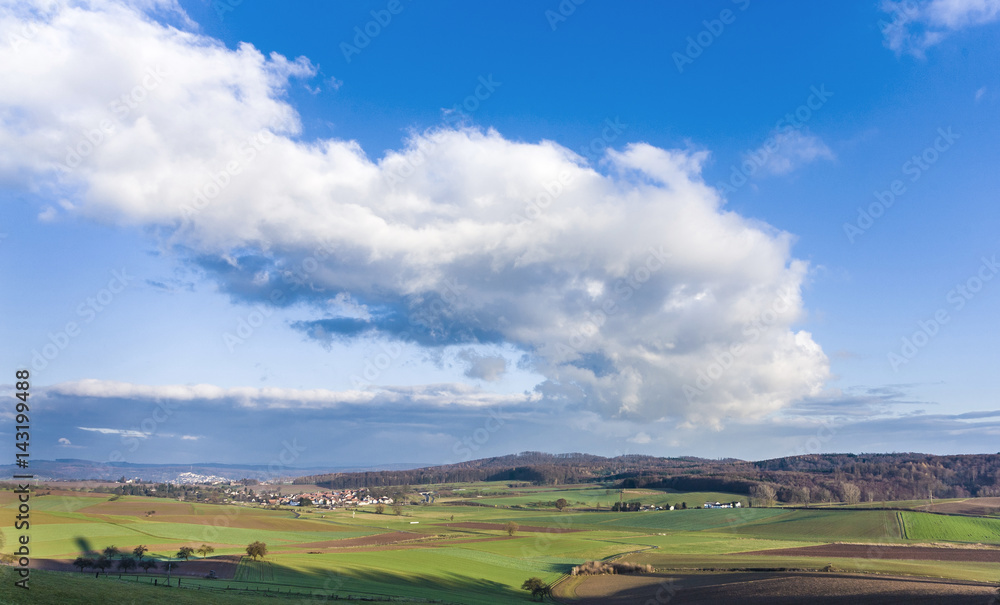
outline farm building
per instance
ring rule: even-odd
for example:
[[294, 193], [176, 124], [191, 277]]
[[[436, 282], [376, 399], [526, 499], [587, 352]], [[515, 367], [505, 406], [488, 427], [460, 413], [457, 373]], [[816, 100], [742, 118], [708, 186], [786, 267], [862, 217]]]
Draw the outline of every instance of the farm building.
[[708, 509], [713, 508], [741, 508], [743, 504], [739, 501], [735, 501], [733, 502], [722, 503], [718, 502], [708, 502], [704, 503], [703, 508]]

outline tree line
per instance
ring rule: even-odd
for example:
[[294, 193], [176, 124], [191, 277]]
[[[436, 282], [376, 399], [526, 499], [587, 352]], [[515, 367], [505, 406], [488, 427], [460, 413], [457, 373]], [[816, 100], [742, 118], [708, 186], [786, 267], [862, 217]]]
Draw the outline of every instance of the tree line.
[[683, 491], [717, 491], [750, 495], [754, 486], [767, 485], [774, 489], [776, 501], [799, 503], [838, 501], [859, 502], [983, 496], [1000, 496], [1000, 454], [958, 455], [941, 456], [913, 453], [867, 454], [814, 454], [751, 462], [731, 459], [667, 458], [634, 455], [606, 458], [584, 454], [553, 455], [536, 452], [526, 453], [421, 469], [316, 475], [296, 479], [300, 483], [314, 483], [334, 489], [483, 481], [504, 481], [537, 485], [596, 482], [615, 483], [624, 488], [671, 488]]

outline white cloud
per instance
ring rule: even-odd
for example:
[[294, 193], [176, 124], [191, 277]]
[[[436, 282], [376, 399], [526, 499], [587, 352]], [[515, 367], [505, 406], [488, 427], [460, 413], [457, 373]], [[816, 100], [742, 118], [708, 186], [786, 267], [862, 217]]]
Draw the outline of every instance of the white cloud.
[[148, 434], [141, 431], [120, 429], [84, 427], [76, 427], [80, 430], [91, 432], [95, 432], [106, 435], [119, 435], [123, 437], [145, 439], [151, 436]]
[[924, 51], [945, 39], [951, 33], [971, 27], [991, 23], [1000, 18], [1000, 0], [883, 0], [882, 10], [888, 14], [888, 20], [883, 22], [883, 32], [886, 46], [898, 54], [907, 53], [922, 57]]
[[[322, 389], [300, 389], [261, 387], [241, 387], [225, 388], [207, 384], [191, 385], [142, 385], [117, 381], [87, 379], [53, 385], [42, 390], [48, 396], [83, 397], [97, 399], [147, 400], [204, 403], [208, 402], [231, 403], [240, 407], [266, 409], [317, 409], [356, 405], [387, 405], [411, 402], [418, 405], [477, 407], [518, 404], [538, 399], [533, 397], [489, 393], [475, 387], [459, 384], [438, 384], [407, 387], [385, 387], [377, 389], [337, 391]], [[82, 429], [110, 433], [118, 429]]]
[[68, 446], [72, 445], [71, 441], [69, 439], [65, 438], [59, 438], [57, 443], [61, 446]]
[[819, 159], [833, 160], [835, 157], [832, 151], [818, 136], [793, 129], [772, 134], [761, 147], [743, 156], [744, 162], [750, 161], [765, 172], [777, 175], [786, 174], [801, 166]]
[[633, 443], [641, 445], [651, 443], [652, 439], [649, 434], [643, 431], [641, 431], [633, 436], [627, 439], [627, 441]]
[[[550, 401], [576, 401], [606, 417], [673, 418], [716, 424], [726, 417], [757, 417], [819, 390], [828, 376], [828, 360], [810, 334], [792, 327], [804, 316], [800, 291], [809, 266], [791, 256], [792, 236], [723, 209], [719, 194], [703, 182], [700, 172], [708, 153], [659, 149], [641, 142], [607, 154], [608, 174], [599, 173], [582, 158], [554, 142], [512, 142], [493, 130], [449, 129], [414, 134], [405, 147], [373, 162], [353, 140], [298, 141], [299, 116], [282, 98], [291, 77], [311, 77], [316, 71], [308, 60], [264, 55], [248, 44], [231, 51], [213, 39], [161, 25], [119, 4], [96, 0], [82, 7], [56, 5], [37, 24], [34, 38], [18, 48], [0, 47], [0, 111], [11, 117], [0, 125], [0, 177], [73, 200], [72, 214], [118, 223], [166, 227], [172, 243], [221, 262], [216, 276], [225, 289], [248, 272], [250, 289], [265, 262], [276, 275], [309, 255], [311, 286], [324, 292], [318, 310], [335, 294], [372, 312], [370, 327], [403, 338], [400, 326], [424, 325], [425, 344], [506, 343], [530, 356], [534, 370], [547, 378], [538, 391]], [[228, 397], [271, 405], [330, 405], [335, 401], [363, 402], [378, 397], [367, 391], [342, 392], [224, 389], [207, 385], [155, 387], [83, 381], [75, 388], [113, 396], [151, 396], [162, 391], [181, 399]], [[830, 153], [820, 142], [792, 139], [783, 159], [790, 165]], [[684, 391], [735, 345], [740, 353], [694, 398]], [[450, 389], [448, 396], [469, 405], [489, 405], [490, 393]], [[363, 337], [356, 316], [348, 323], [323, 325], [346, 338]], [[406, 397], [441, 399], [432, 387], [411, 387]], [[23, 18], [0, 17], [0, 35], [23, 26]], [[774, 315], [764, 329], [752, 327], [767, 313]], [[388, 402], [401, 391], [383, 390], [378, 396]], [[769, 311], [776, 300], [788, 301], [779, 314]], [[260, 262], [252, 268], [235, 250]]]

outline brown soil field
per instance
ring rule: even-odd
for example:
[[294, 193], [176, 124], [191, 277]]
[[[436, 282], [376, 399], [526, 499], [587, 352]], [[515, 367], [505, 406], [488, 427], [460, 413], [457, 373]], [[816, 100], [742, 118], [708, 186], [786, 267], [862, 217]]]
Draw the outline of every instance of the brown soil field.
[[157, 522], [180, 523], [239, 528], [284, 531], [320, 531], [327, 532], [350, 531], [350, 528], [306, 519], [297, 519], [247, 514], [242, 514], [242, 509], [235, 508], [219, 509], [218, 515], [161, 515], [158, 513], [146, 519]]
[[[489, 536], [477, 538], [471, 538], [452, 540], [415, 540], [382, 545], [364, 546], [358, 546], [352, 547], [352, 552], [364, 552], [400, 550], [424, 549], [450, 546], [461, 544], [521, 539], [521, 536], [505, 536]], [[294, 548], [278, 551], [284, 553], [299, 552], [297, 553], [316, 551], [315, 547], [302, 549], [302, 545], [295, 545]], [[336, 552], [336, 544], [344, 541], [328, 541], [332, 545], [324, 547], [324, 552]]]
[[39, 525], [66, 524], [82, 523], [80, 519], [71, 517], [60, 516], [57, 514], [53, 514], [53, 511], [31, 511], [31, 520], [35, 522]]
[[755, 573], [677, 574], [655, 573], [657, 574], [589, 576], [565, 590], [557, 587], [557, 595], [576, 605], [618, 605], [652, 603], [676, 605], [713, 605], [725, 603], [739, 603], [743, 605], [798, 605], [809, 604], [832, 605], [982, 605], [989, 603], [995, 589], [990, 585], [928, 579], [821, 573]]
[[[159, 557], [172, 556], [178, 551], [180, 547], [186, 545], [196, 547], [196, 542], [189, 542], [177, 541], [179, 542], [165, 543], [142, 542], [148, 549], [147, 556]], [[233, 544], [214, 542], [206, 542], [198, 541], [197, 545], [205, 544], [217, 549], [224, 548], [232, 548]], [[133, 544], [121, 544], [121, 550], [130, 553], [138, 543]], [[198, 557], [201, 555], [193, 555]]]
[[[77, 492], [55, 489], [50, 489], [43, 486], [39, 486], [32, 485], [30, 489], [31, 499], [54, 498], [63, 496], [95, 498], [95, 502], [106, 500], [109, 496], [106, 494], [98, 494], [82, 492]], [[17, 501], [17, 495], [10, 489], [0, 490], [0, 505], [8, 504]]]
[[[505, 525], [496, 523], [470, 522], [462, 522], [458, 523], [449, 523], [437, 524], [441, 526], [468, 529], [492, 530], [505, 531]], [[577, 529], [551, 528], [533, 526], [519, 525], [518, 531], [527, 532], [552, 533], [571, 533], [581, 531]]]
[[219, 579], [233, 579], [237, 566], [241, 558], [241, 555], [222, 555], [220, 556], [184, 562], [179, 563], [176, 571], [172, 572], [173, 575], [194, 576], [199, 576], [203, 577], [208, 574], [210, 570], [215, 570]]
[[815, 546], [738, 553], [742, 555], [829, 557], [875, 559], [898, 559], [944, 561], [959, 561], [1000, 563], [1000, 549], [941, 548], [920, 546], [896, 546], [849, 544], [828, 544]]
[[[84, 481], [63, 481], [41, 482], [40, 487], [55, 489], [70, 489], [79, 488], [92, 489], [98, 487], [108, 487], [113, 488], [121, 485], [116, 482], [110, 481], [82, 480]], [[110, 494], [94, 494], [95, 496], [108, 497]], [[81, 493], [73, 492], [79, 495], [89, 495], [86, 493]]]
[[972, 498], [959, 502], [951, 502], [919, 507], [918, 510], [927, 510], [935, 512], [954, 514], [977, 515], [985, 515], [990, 513], [996, 509], [1000, 509], [1000, 497], [984, 497], [982, 498]]
[[79, 509], [75, 512], [87, 514], [145, 517], [147, 511], [154, 510], [157, 512], [149, 518], [158, 520], [163, 515], [194, 515], [194, 508], [190, 503], [180, 502], [164, 499], [163, 502], [152, 502], [106, 501]]
[[427, 535], [411, 532], [393, 532], [388, 533], [337, 540], [330, 540], [306, 543], [296, 544], [296, 549], [318, 549], [375, 546], [388, 545], [406, 541], [414, 540], [428, 537]]
[[[175, 570], [171, 572], [171, 576], [197, 576], [202, 577], [208, 574], [210, 570], [215, 570], [217, 575], [221, 579], [233, 579], [240, 557], [239, 555], [223, 555], [204, 559], [180, 562]], [[80, 574], [94, 574], [96, 570], [90, 569], [82, 572], [72, 565], [72, 559], [34, 559], [32, 563], [33, 568], [44, 570], [70, 572]], [[148, 575], [141, 570], [138, 570], [124, 575]], [[165, 575], [162, 569], [148, 574], [154, 576]], [[114, 576], [119, 574], [112, 568], [108, 570], [108, 576]]]

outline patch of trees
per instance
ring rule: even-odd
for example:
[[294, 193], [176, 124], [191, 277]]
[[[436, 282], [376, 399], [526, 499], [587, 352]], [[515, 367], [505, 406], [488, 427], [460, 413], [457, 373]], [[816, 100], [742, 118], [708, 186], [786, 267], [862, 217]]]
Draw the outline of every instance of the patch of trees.
[[82, 572], [86, 569], [95, 569], [99, 575], [102, 571], [106, 574], [108, 569], [115, 567], [126, 574], [137, 568], [141, 568], [148, 573], [150, 569], [155, 569], [159, 566], [154, 559], [144, 558], [149, 549], [144, 545], [135, 546], [130, 555], [111, 544], [98, 553], [89, 553], [76, 558], [71, 564], [76, 567]]
[[540, 601], [551, 594], [551, 590], [549, 586], [544, 583], [540, 578], [532, 577], [527, 580], [523, 583], [521, 588], [530, 592], [533, 598], [538, 597]]
[[612, 512], [636, 512], [640, 510], [641, 506], [640, 502], [615, 502], [611, 507]]
[[617, 562], [589, 561], [581, 565], [573, 567], [570, 572], [572, 576], [583, 575], [620, 574], [651, 573], [654, 571], [652, 565], [627, 562]]
[[759, 507], [771, 507], [776, 503], [777, 497], [777, 493], [773, 486], [764, 483], [752, 486], [750, 491], [751, 505]]

